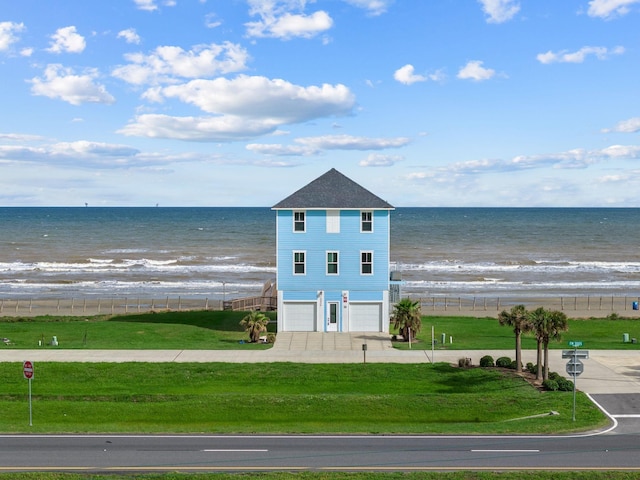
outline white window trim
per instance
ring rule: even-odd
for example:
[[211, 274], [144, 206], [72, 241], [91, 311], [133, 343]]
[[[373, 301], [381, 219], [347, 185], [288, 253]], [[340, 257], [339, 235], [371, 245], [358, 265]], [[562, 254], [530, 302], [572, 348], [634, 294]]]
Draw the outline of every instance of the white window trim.
[[[327, 250], [325, 254], [326, 264], [325, 272], [327, 276], [335, 276], [339, 275], [340, 269], [339, 265], [340, 263], [340, 255], [339, 251], [333, 250]], [[336, 273], [329, 273], [329, 268], [330, 262], [329, 264], [328, 255], [330, 254], [336, 254]], [[335, 262], [331, 262], [332, 265]]]
[[[305, 233], [306, 231], [306, 220], [307, 218], [306, 211], [302, 210], [294, 210], [293, 213], [293, 223], [292, 225], [293, 233]], [[296, 223], [300, 223], [296, 219], [296, 214], [299, 214], [300, 212], [303, 216], [303, 221], [302, 219], [303, 229], [301, 230], [296, 230]]]
[[[306, 275], [307, 270], [306, 265], [307, 261], [306, 263], [307, 258], [306, 251], [300, 250], [294, 250], [292, 256], [292, 271], [294, 276], [302, 276]], [[297, 273], [296, 270], [296, 265], [298, 264], [302, 264], [304, 269], [304, 273]], [[303, 254], [303, 262], [296, 262], [296, 254]]]
[[[360, 213], [360, 232], [363, 233], [373, 233], [374, 231], [374, 214], [372, 210], [361, 210]], [[365, 230], [363, 229], [363, 225], [365, 222], [361, 216], [366, 213], [369, 213], [371, 217], [370, 224], [371, 222], [371, 230]]]
[[[370, 250], [364, 250], [360, 251], [360, 275], [365, 276], [370, 276], [374, 275], [374, 251]], [[367, 253], [371, 255], [371, 263], [370, 261], [371, 269], [371, 273], [364, 273], [363, 271], [363, 267], [364, 265], [370, 263], [368, 262], [363, 262], [362, 255]]]

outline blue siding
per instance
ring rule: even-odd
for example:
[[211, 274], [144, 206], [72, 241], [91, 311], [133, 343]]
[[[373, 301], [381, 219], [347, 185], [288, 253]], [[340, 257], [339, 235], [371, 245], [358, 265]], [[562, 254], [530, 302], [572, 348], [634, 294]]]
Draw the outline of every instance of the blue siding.
[[[389, 279], [389, 210], [374, 210], [373, 233], [360, 233], [360, 210], [340, 210], [340, 233], [326, 233], [326, 212], [322, 210], [306, 210], [306, 231], [302, 233], [293, 233], [293, 210], [278, 210], [277, 255], [278, 289], [286, 293], [289, 299], [293, 291], [306, 292], [347, 290], [351, 292], [380, 292], [388, 289]], [[293, 251], [306, 251], [306, 275], [293, 275]], [[360, 255], [362, 251], [373, 251], [373, 275], [360, 275]], [[339, 251], [339, 275], [326, 275], [327, 251]], [[375, 300], [372, 298], [362, 298], [362, 300]], [[379, 294], [375, 299], [380, 300]]]

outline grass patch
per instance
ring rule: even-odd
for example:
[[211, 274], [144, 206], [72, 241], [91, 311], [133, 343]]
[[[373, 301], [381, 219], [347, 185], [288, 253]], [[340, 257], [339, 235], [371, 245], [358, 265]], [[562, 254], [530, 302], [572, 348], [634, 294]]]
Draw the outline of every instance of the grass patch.
[[[208, 349], [216, 350], [241, 349], [264, 349], [272, 347], [267, 344], [240, 344], [241, 341], [248, 341], [248, 336], [238, 323], [248, 312], [216, 311], [189, 311], [136, 314], [115, 316], [73, 317], [52, 317], [48, 316], [31, 318], [7, 317], [0, 319], [0, 336], [12, 340], [8, 348], [37, 348], [40, 341], [46, 349], [53, 336], [57, 337], [59, 348], [74, 349]], [[265, 314], [275, 321], [275, 312], [268, 312]], [[277, 325], [269, 324], [269, 331], [275, 331]]]
[[[28, 426], [26, 399], [27, 384], [21, 375], [21, 363], [0, 363], [0, 412], [0, 432], [30, 432], [259, 433], [553, 433], [577, 431], [605, 425], [607, 421], [599, 410], [582, 394], [577, 395], [577, 422], [572, 421], [572, 392], [539, 392], [519, 377], [507, 376], [494, 369], [459, 369], [446, 364], [300, 364], [278, 363], [256, 364], [162, 364], [134, 363], [116, 364], [52, 363], [40, 362], [33, 383], [33, 427]], [[524, 420], [506, 421], [556, 410], [560, 415]]]
[[[514, 335], [511, 328], [500, 326], [497, 319], [491, 318], [426, 316], [422, 318], [422, 331], [417, 337], [418, 342], [411, 345], [413, 349], [431, 349], [431, 326], [435, 326], [436, 349], [465, 350], [500, 349], [514, 349]], [[558, 342], [550, 342], [549, 349], [566, 349], [568, 340], [579, 340], [583, 342], [583, 348], [590, 349], [629, 350], [640, 350], [640, 344], [623, 343], [623, 333], [629, 333], [630, 338], [640, 338], [640, 322], [636, 319], [593, 319], [568, 319], [569, 330], [562, 333], [562, 340]], [[531, 333], [522, 335], [522, 349], [536, 349], [536, 340]], [[395, 342], [394, 347], [401, 349], [409, 349], [408, 344], [401, 342]], [[446, 337], [446, 345], [441, 342], [443, 332]], [[450, 337], [453, 337], [453, 343], [450, 343]]]

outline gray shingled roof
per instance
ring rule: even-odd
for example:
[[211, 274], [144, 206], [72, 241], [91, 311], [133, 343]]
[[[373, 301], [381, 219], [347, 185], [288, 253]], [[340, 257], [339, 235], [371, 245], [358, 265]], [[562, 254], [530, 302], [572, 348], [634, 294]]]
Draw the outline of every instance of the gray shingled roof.
[[322, 208], [343, 209], [347, 208], [360, 209], [394, 209], [394, 207], [333, 168], [326, 173], [292, 194], [271, 208], [276, 209], [295, 209]]

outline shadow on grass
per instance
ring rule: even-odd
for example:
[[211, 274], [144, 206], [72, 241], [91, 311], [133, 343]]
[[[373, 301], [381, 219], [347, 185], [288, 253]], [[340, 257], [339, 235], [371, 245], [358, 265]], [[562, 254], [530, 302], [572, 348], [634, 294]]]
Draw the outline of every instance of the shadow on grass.
[[[178, 312], [171, 311], [165, 312], [139, 314], [113, 317], [107, 321], [114, 322], [139, 323], [154, 324], [167, 324], [188, 325], [211, 330], [233, 332], [242, 332], [245, 330], [240, 325], [240, 321], [246, 316], [248, 312], [225, 311], [194, 311]], [[272, 320], [276, 320], [275, 312], [264, 312]], [[275, 325], [270, 323], [268, 331], [275, 331]]]
[[442, 392], [461, 393], [472, 393], [482, 391], [489, 387], [495, 386], [496, 378], [502, 375], [496, 371], [490, 371], [476, 367], [466, 368], [455, 367], [447, 363], [437, 363], [433, 365], [433, 369], [437, 374], [433, 383], [440, 386]]

